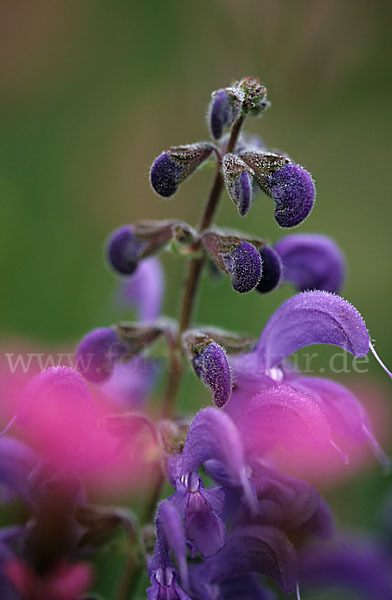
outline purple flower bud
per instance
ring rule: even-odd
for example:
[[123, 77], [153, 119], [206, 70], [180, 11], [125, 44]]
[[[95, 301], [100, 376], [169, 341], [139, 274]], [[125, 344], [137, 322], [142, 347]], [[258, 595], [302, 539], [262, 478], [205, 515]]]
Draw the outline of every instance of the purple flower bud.
[[328, 236], [313, 234], [291, 234], [278, 241], [274, 248], [283, 262], [284, 272], [284, 280], [290, 282], [300, 291], [315, 289], [333, 292], [338, 292], [343, 283], [345, 272], [345, 262], [343, 254], [337, 244]]
[[108, 241], [107, 248], [107, 256], [110, 266], [118, 273], [122, 275], [132, 275], [137, 270], [139, 253], [143, 243], [134, 236], [132, 226], [126, 225], [115, 230], [111, 235]]
[[212, 137], [216, 140], [221, 139], [224, 129], [232, 125], [232, 124], [239, 115], [241, 104], [241, 95], [232, 88], [227, 88], [216, 91], [212, 94], [212, 98], [208, 112], [208, 121]]
[[266, 293], [271, 291], [277, 287], [280, 284], [282, 275], [282, 263], [278, 254], [271, 248], [266, 246], [260, 250], [260, 255], [262, 259], [262, 276], [256, 288], [257, 291], [261, 293]]
[[298, 165], [290, 163], [272, 174], [270, 178], [269, 190], [272, 197], [276, 201], [275, 218], [279, 225], [286, 228], [295, 226], [304, 221], [311, 211], [315, 197], [315, 189], [313, 181], [310, 174], [302, 167]]
[[97, 383], [103, 382], [109, 378], [112, 373], [115, 363], [126, 354], [127, 349], [126, 345], [121, 342], [113, 328], [98, 328], [88, 333], [78, 346], [76, 353], [76, 363], [79, 371], [87, 380]]
[[232, 286], [234, 290], [240, 293], [247, 293], [254, 289], [259, 283], [262, 273], [262, 261], [259, 252], [251, 243], [243, 241], [239, 244], [235, 250], [223, 257], [224, 263], [231, 276]]
[[226, 154], [223, 160], [222, 170], [225, 183], [228, 193], [238, 208], [240, 216], [244, 216], [249, 211], [252, 201], [252, 178], [249, 172], [250, 171], [246, 164], [237, 156], [233, 154]]
[[211, 389], [213, 396], [213, 400], [216, 406], [220, 407], [224, 406], [231, 396], [232, 386], [232, 379], [231, 372], [225, 350], [220, 346], [214, 342], [208, 344], [204, 349], [193, 358], [193, 362], [196, 373], [201, 377], [205, 385]]
[[175, 194], [179, 185], [199, 167], [210, 155], [214, 147], [212, 144], [202, 142], [193, 144], [180, 146], [171, 148], [156, 158], [151, 168], [150, 175], [150, 181], [153, 188], [158, 195], [165, 197], [169, 197]]

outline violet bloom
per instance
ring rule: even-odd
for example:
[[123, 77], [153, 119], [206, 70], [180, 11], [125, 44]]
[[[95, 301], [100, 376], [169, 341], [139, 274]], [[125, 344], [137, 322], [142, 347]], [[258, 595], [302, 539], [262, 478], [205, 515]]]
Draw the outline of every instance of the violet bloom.
[[164, 278], [162, 268], [159, 259], [155, 257], [147, 258], [140, 262], [137, 272], [123, 282], [121, 282], [121, 302], [126, 305], [136, 309], [137, 315], [139, 321], [148, 321], [156, 319], [161, 313], [162, 301], [164, 286]]
[[170, 551], [174, 554], [182, 576], [183, 584], [188, 585], [188, 579], [185, 555], [186, 545], [181, 520], [176, 508], [166, 500], [159, 505], [156, 518], [156, 541], [154, 553], [149, 565], [149, 570], [150, 580], [152, 585], [147, 590], [147, 596], [149, 600], [190, 600], [189, 596], [185, 593], [178, 583], [177, 573], [170, 556]]
[[225, 541], [225, 526], [219, 515], [223, 512], [224, 494], [222, 487], [206, 489], [201, 479], [195, 470], [177, 479], [176, 484], [177, 490], [175, 494], [170, 497], [170, 501], [174, 504], [185, 519], [185, 531], [188, 539], [192, 541], [195, 549], [204, 557], [214, 556], [223, 546]]
[[115, 363], [125, 355], [128, 347], [120, 341], [113, 327], [95, 329], [88, 333], [79, 344], [76, 353], [76, 364], [78, 369], [83, 376], [90, 381], [97, 383], [103, 382], [109, 378], [113, 371]]
[[336, 447], [335, 435], [352, 443], [369, 442], [376, 455], [385, 465], [390, 464], [374, 437], [365, 411], [355, 396], [341, 385], [326, 379], [304, 377], [298, 373], [289, 373], [284, 364], [285, 359], [301, 348], [314, 344], [329, 344], [337, 346], [357, 357], [365, 357], [371, 349], [375, 355], [365, 323], [356, 309], [342, 298], [325, 292], [315, 291], [301, 293], [289, 299], [273, 314], [262, 333], [256, 349], [250, 354], [232, 357], [231, 362], [236, 386], [226, 409], [235, 421], [242, 435], [246, 452], [257, 457], [278, 444], [283, 445], [292, 450], [306, 443], [320, 450], [325, 450], [331, 445]]
[[134, 234], [132, 226], [126, 225], [115, 230], [111, 235], [107, 243], [107, 258], [110, 266], [120, 275], [132, 275], [136, 270], [138, 265], [139, 255], [142, 248], [143, 244]]
[[317, 289], [332, 292], [338, 292], [342, 287], [345, 275], [345, 259], [338, 245], [328, 236], [315, 234], [291, 234], [281, 239], [275, 244], [274, 249], [279, 256], [283, 264], [283, 276], [284, 280], [294, 285], [300, 291]]

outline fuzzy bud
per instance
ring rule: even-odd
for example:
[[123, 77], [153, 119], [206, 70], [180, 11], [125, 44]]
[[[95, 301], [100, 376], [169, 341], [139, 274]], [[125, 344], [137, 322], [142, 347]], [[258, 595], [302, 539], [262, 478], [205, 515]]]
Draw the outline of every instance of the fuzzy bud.
[[205, 346], [203, 350], [196, 354], [193, 359], [193, 365], [196, 373], [201, 378], [205, 385], [209, 387], [212, 393], [214, 404], [220, 408], [226, 404], [231, 395], [233, 385], [231, 372], [225, 350], [216, 343], [212, 342]]
[[260, 255], [258, 251], [253, 245], [248, 242], [242, 241], [233, 252], [224, 256], [223, 259], [226, 267], [230, 274], [233, 289], [240, 293], [247, 293], [254, 289], [259, 283], [262, 273], [262, 263]]
[[109, 238], [107, 245], [107, 258], [110, 265], [115, 271], [121, 275], [132, 275], [137, 269], [140, 251], [143, 244], [134, 234], [132, 226], [126, 225], [115, 230]]
[[262, 261], [262, 276], [256, 288], [257, 291], [261, 293], [266, 293], [271, 291], [279, 285], [281, 281], [283, 268], [281, 260], [277, 252], [268, 246], [266, 246], [260, 250], [260, 254]]
[[241, 159], [241, 158], [234, 154], [226, 154], [223, 160], [222, 169], [225, 184], [229, 195], [237, 206], [240, 216], [244, 216], [249, 211], [252, 201], [252, 172]]
[[237, 88], [243, 93], [242, 112], [243, 115], [252, 115], [257, 116], [264, 112], [270, 106], [270, 102], [267, 99], [267, 90], [260, 82], [259, 78], [247, 77], [240, 80], [237, 84]]
[[150, 175], [150, 182], [155, 192], [161, 196], [165, 197], [169, 197], [175, 194], [179, 185], [199, 167], [210, 155], [214, 147], [211, 143], [201, 142], [188, 145], [173, 147], [166, 151], [156, 158], [151, 168]]
[[221, 138], [225, 129], [231, 126], [240, 114], [243, 98], [243, 94], [238, 90], [230, 87], [213, 92], [208, 112], [208, 121], [211, 134], [214, 139], [217, 140]]
[[126, 354], [127, 348], [125, 344], [120, 341], [115, 330], [110, 328], [100, 328], [93, 330], [85, 336], [78, 346], [76, 353], [76, 362], [79, 372], [88, 380], [96, 383], [100, 383], [108, 379], [112, 373], [115, 363]]
[[288, 164], [271, 175], [270, 190], [270, 194], [276, 203], [275, 214], [275, 219], [281, 227], [292, 227], [299, 224], [306, 219], [312, 209], [315, 197], [315, 187], [311, 175], [301, 166], [294, 164]]

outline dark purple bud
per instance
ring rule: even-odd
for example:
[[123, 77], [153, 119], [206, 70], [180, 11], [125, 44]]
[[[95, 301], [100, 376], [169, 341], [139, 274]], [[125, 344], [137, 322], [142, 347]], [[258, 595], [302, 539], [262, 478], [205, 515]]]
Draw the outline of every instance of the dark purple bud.
[[85, 378], [92, 382], [99, 383], [108, 379], [112, 373], [115, 363], [127, 353], [127, 346], [121, 342], [113, 328], [99, 328], [90, 332], [80, 343], [76, 352], [76, 364], [79, 371]]
[[280, 284], [282, 275], [282, 263], [278, 254], [271, 247], [266, 246], [259, 251], [262, 259], [262, 276], [256, 288], [257, 291], [261, 293], [267, 293], [273, 290]]
[[289, 161], [285, 156], [268, 151], [259, 150], [254, 148], [252, 149], [247, 149], [240, 154], [241, 158], [252, 171], [257, 182], [260, 187], [266, 195], [271, 195], [270, 187], [271, 185], [271, 176], [277, 171], [281, 170]]
[[226, 154], [223, 160], [222, 170], [225, 183], [228, 193], [238, 208], [240, 216], [244, 216], [249, 211], [252, 201], [252, 178], [250, 170], [244, 162], [237, 156], [233, 154]]
[[111, 235], [107, 244], [107, 256], [110, 266], [118, 273], [122, 275], [132, 275], [136, 270], [138, 265], [139, 253], [143, 243], [134, 235], [132, 227], [128, 225], [126, 225], [115, 230]]
[[231, 276], [232, 286], [234, 290], [240, 293], [247, 293], [254, 289], [259, 283], [262, 273], [262, 262], [261, 257], [258, 251], [253, 245], [248, 242], [242, 241], [235, 250], [223, 257], [225, 265]]
[[164, 197], [169, 197], [175, 194], [179, 185], [201, 165], [210, 155], [214, 147], [211, 143], [200, 143], [173, 147], [160, 155], [154, 162], [151, 168], [150, 175], [150, 181], [152, 186], [156, 193]]
[[220, 407], [224, 406], [231, 396], [232, 386], [232, 376], [225, 350], [216, 343], [212, 342], [205, 346], [193, 359], [193, 364], [196, 372], [202, 379], [205, 385], [209, 387], [213, 395], [213, 400], [216, 406]]
[[345, 262], [343, 254], [337, 244], [328, 236], [313, 234], [291, 234], [278, 241], [274, 248], [282, 260], [284, 271], [284, 280], [290, 282], [300, 291], [316, 289], [337, 293], [342, 286], [345, 274]]
[[311, 211], [315, 197], [315, 187], [311, 176], [303, 167], [291, 163], [272, 174], [270, 181], [270, 194], [276, 203], [275, 214], [275, 219], [281, 227], [293, 227], [304, 221]]
[[227, 88], [216, 91], [212, 94], [212, 98], [208, 112], [208, 122], [212, 137], [217, 140], [221, 138], [224, 131], [228, 126], [229, 128], [239, 115], [242, 102], [242, 94], [232, 88]]

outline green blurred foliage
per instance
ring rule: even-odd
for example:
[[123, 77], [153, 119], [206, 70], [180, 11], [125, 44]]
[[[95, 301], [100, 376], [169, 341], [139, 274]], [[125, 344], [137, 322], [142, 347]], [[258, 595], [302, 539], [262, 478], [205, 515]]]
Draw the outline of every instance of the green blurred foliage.
[[[153, 158], [170, 145], [195, 141], [208, 137], [204, 116], [211, 91], [245, 74], [260, 76], [269, 89], [272, 107], [262, 120], [249, 121], [249, 130], [260, 133], [270, 147], [283, 149], [312, 172], [317, 184], [317, 203], [311, 216], [299, 230], [321, 232], [334, 236], [346, 254], [349, 270], [344, 296], [360, 309], [386, 363], [392, 364], [392, 322], [390, 318], [390, 221], [392, 214], [390, 183], [391, 102], [392, 98], [390, 27], [391, 3], [381, 0], [199, 0], [195, 2], [151, 0], [82, 0], [18, 0], [2, 3], [0, 82], [0, 249], [3, 288], [0, 298], [0, 326], [3, 338], [29, 340], [34, 344], [73, 345], [89, 328], [110, 323], [121, 317], [113, 299], [117, 282], [104, 265], [103, 242], [114, 226], [140, 218], [179, 217], [195, 223], [206, 196], [211, 173], [206, 169], [184, 184], [174, 199], [165, 202], [153, 194], [148, 183], [148, 170]], [[258, 334], [274, 308], [293, 292], [287, 286], [264, 298], [255, 293], [242, 297], [235, 295], [227, 281], [213, 282], [205, 277], [197, 314], [198, 321]], [[340, 524], [370, 526], [390, 482], [375, 471], [329, 494]], [[271, 200], [261, 197], [242, 223], [226, 195], [217, 222], [249, 231], [272, 241], [284, 234], [274, 223]], [[165, 254], [163, 261], [167, 274], [166, 311], [173, 316], [181, 284], [182, 259]], [[209, 401], [204, 390], [190, 375], [183, 384], [181, 408], [195, 408]], [[386, 377], [371, 360], [370, 372], [383, 383]]]

